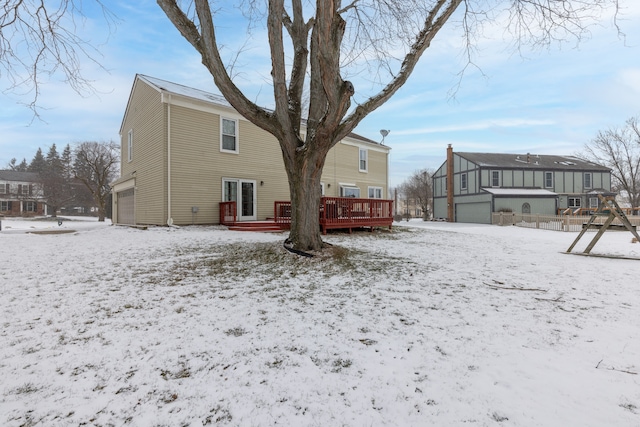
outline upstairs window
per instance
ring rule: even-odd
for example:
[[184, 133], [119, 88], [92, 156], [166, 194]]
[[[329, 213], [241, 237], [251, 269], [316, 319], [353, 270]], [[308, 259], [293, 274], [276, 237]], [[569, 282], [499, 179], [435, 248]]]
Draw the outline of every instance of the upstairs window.
[[551, 172], [545, 172], [545, 188], [553, 188], [553, 173]]
[[221, 118], [221, 151], [234, 153], [238, 153], [238, 121], [233, 119]]
[[592, 173], [584, 173], [584, 188], [587, 189], [591, 189], [592, 187]]
[[359, 149], [359, 171], [362, 172], [367, 172], [368, 170], [368, 153], [366, 149]]
[[491, 186], [494, 187], [500, 187], [500, 172], [498, 171], [491, 171]]
[[6, 185], [7, 184], [3, 183], [1, 184], [0, 185], [0, 194], [5, 194], [9, 192], [7, 191], [6, 190]]
[[131, 162], [133, 158], [133, 131], [132, 129], [128, 131], [127, 148], [127, 158], [128, 162]]
[[462, 173], [461, 176], [460, 182], [460, 186], [461, 190], [466, 190], [467, 188], [467, 173]]

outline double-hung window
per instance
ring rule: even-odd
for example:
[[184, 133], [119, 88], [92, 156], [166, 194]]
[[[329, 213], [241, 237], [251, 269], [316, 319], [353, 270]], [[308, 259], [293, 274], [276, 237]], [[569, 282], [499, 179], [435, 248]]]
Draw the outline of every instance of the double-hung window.
[[221, 117], [221, 144], [220, 148], [222, 152], [239, 153], [238, 140], [238, 121], [234, 119], [230, 119]]
[[368, 197], [374, 199], [382, 199], [382, 188], [380, 187], [368, 187]]
[[545, 172], [545, 188], [553, 188], [553, 173], [551, 172]]
[[491, 172], [491, 186], [494, 187], [500, 187], [500, 172], [496, 170], [492, 171]]
[[592, 187], [592, 173], [584, 173], [584, 188], [587, 189], [591, 189]]
[[1, 183], [0, 186], [0, 194], [4, 194], [9, 192], [7, 191], [6, 190], [6, 185], [5, 183]]
[[359, 149], [359, 171], [362, 172], [367, 172], [368, 170], [368, 154], [366, 149]]
[[466, 190], [467, 188], [467, 177], [468, 179], [467, 173], [462, 173], [460, 176], [460, 189], [462, 190]]

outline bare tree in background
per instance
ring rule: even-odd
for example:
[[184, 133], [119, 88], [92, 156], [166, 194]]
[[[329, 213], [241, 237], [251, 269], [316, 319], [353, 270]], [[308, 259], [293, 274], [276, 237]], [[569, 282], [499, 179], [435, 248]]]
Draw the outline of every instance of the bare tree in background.
[[[218, 88], [235, 109], [248, 120], [275, 136], [279, 142], [288, 178], [293, 208], [290, 239], [297, 250], [320, 250], [323, 246], [319, 225], [320, 179], [328, 151], [355, 128], [366, 116], [389, 100], [407, 81], [419, 60], [439, 32], [460, 8], [459, 27], [470, 55], [485, 23], [504, 22], [505, 32], [511, 34], [516, 43], [546, 46], [555, 41], [579, 40], [588, 33], [588, 26], [596, 21], [607, 8], [618, 8], [618, 0], [356, 0], [343, 3], [339, 0], [246, 0], [234, 3], [203, 0], [156, 0], [164, 13], [187, 41], [196, 49]], [[57, 9], [47, 3], [7, 0], [0, 12], [0, 63], [18, 85], [29, 80], [37, 91], [39, 74], [54, 72], [59, 66], [73, 85], [80, 87], [87, 81], [81, 78], [78, 56], [89, 53], [85, 41], [76, 36], [73, 28], [65, 28], [63, 16], [76, 16], [78, 0], [59, 0]], [[217, 19], [220, 8], [234, 5], [249, 18], [248, 27], [254, 28], [261, 19], [267, 30], [274, 104], [268, 108], [255, 104], [237, 85], [230, 72], [238, 63], [236, 57], [224, 63], [216, 30], [224, 31], [229, 22]], [[363, 88], [355, 88], [348, 76], [357, 76], [361, 81], [377, 81], [377, 89], [369, 93]], [[311, 101], [307, 112], [302, 105], [306, 86]], [[358, 104], [352, 107], [352, 98], [358, 89]], [[25, 72], [26, 79], [16, 78], [19, 68]], [[300, 131], [303, 122], [307, 125], [304, 135]], [[19, 52], [20, 46], [26, 46], [26, 54]]]
[[107, 202], [111, 190], [109, 183], [117, 178], [119, 162], [119, 144], [111, 141], [109, 142], [84, 142], [78, 145], [75, 151], [76, 158], [74, 166], [75, 178], [81, 181], [91, 194], [95, 203], [98, 208], [98, 213], [99, 221], [104, 221], [107, 210]]
[[[57, 73], [66, 82], [78, 92], [92, 92], [93, 88], [90, 81], [82, 75], [81, 64], [83, 59], [99, 64], [96, 60], [100, 55], [94, 45], [80, 36], [78, 32], [84, 21], [83, 1], [73, 0], [44, 1], [5, 0], [0, 2], [0, 78], [5, 78], [9, 84], [8, 91], [32, 92], [30, 107], [37, 115], [37, 103], [42, 81]], [[106, 22], [110, 29], [116, 22], [114, 15], [104, 6], [101, 0], [93, 0], [101, 9]]]
[[399, 188], [400, 193], [402, 194], [401, 198], [409, 205], [414, 205], [420, 208], [422, 213], [422, 217], [425, 221], [431, 218], [432, 212], [432, 199], [433, 195], [432, 176], [434, 171], [427, 169], [421, 169], [413, 172], [410, 177], [403, 182]]
[[607, 130], [598, 132], [597, 136], [590, 142], [585, 144], [583, 152], [577, 154], [577, 157], [608, 167], [612, 170], [613, 186], [616, 192], [624, 192], [631, 207], [640, 207], [640, 126], [638, 117], [632, 117], [626, 121], [625, 127], [619, 128], [611, 128]]

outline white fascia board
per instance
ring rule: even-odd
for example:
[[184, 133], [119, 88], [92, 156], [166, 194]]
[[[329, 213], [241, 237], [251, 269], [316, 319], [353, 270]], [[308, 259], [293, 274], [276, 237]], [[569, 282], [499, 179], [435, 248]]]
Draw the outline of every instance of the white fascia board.
[[347, 145], [379, 152], [388, 153], [391, 149], [391, 147], [385, 146], [380, 145], [376, 143], [369, 143], [365, 141], [358, 141], [351, 139], [347, 139], [348, 137], [340, 141], [340, 143]]

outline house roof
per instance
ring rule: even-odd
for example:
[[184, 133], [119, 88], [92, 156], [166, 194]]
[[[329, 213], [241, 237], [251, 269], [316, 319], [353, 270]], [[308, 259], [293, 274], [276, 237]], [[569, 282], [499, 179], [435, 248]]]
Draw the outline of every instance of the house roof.
[[607, 167], [571, 156], [551, 155], [522, 154], [482, 153], [454, 152], [459, 156], [476, 164], [481, 167], [489, 167], [519, 169], [538, 169], [551, 170], [555, 169], [568, 170], [580, 170], [611, 171]]
[[227, 107], [233, 108], [229, 102], [221, 95], [214, 94], [197, 89], [160, 79], [144, 75], [138, 75], [137, 77], [160, 90], [170, 92], [173, 94], [179, 95], [206, 102], [213, 103]]
[[[233, 106], [221, 95], [211, 93], [186, 86], [146, 75], [138, 74], [137, 78], [143, 81], [161, 91], [165, 91], [173, 94], [182, 96], [207, 103], [211, 103], [229, 108], [233, 108]], [[368, 143], [378, 145], [390, 149], [390, 147], [385, 146], [375, 141], [355, 133], [350, 133], [348, 136], [353, 139]]]
[[25, 172], [9, 170], [0, 170], [0, 180], [9, 181], [34, 182], [39, 181], [39, 174], [34, 172]]

